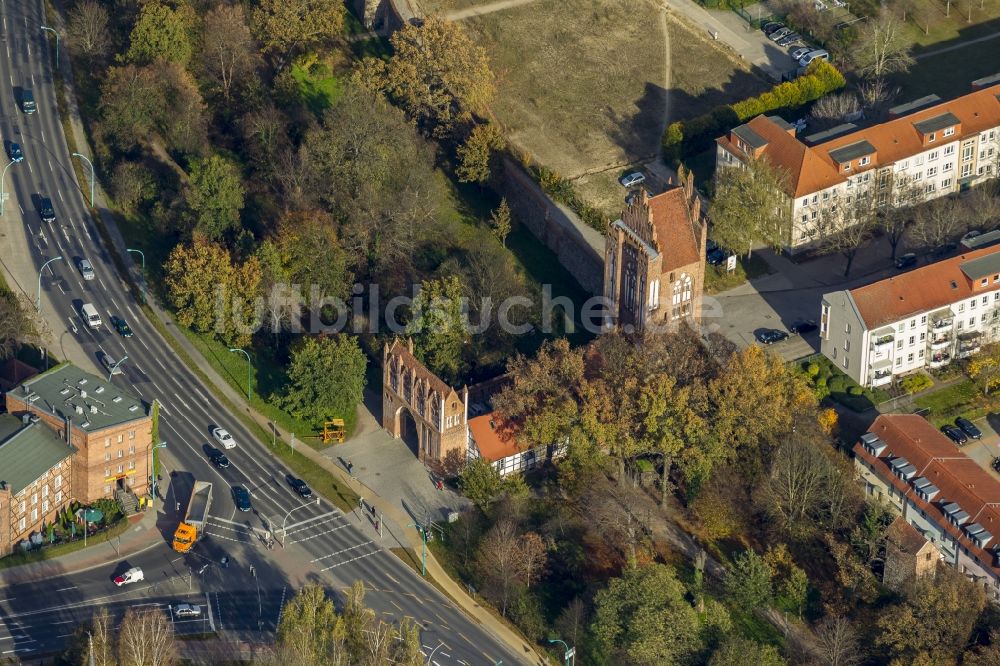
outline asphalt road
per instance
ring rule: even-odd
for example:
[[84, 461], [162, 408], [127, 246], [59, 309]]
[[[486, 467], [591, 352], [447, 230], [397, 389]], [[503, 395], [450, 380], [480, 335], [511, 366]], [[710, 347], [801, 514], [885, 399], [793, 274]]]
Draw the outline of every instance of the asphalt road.
[[[86, 620], [98, 604], [119, 610], [132, 603], [159, 603], [185, 600], [175, 581], [209, 561], [219, 571], [211, 581], [193, 580], [191, 589], [216, 595], [223, 607], [219, 625], [224, 631], [262, 631], [252, 638], [267, 640], [277, 618], [274, 599], [288, 595], [304, 581], [318, 581], [332, 590], [342, 590], [358, 579], [366, 582], [366, 603], [387, 619], [415, 618], [422, 627], [422, 644], [435, 663], [511, 664], [523, 661], [383, 547], [375, 534], [360, 531], [327, 501], [305, 503], [285, 484], [286, 469], [227, 411], [175, 355], [139, 310], [116, 272], [85, 207], [59, 120], [51, 68], [44, 46], [42, 4], [36, 0], [0, 0], [1, 35], [0, 76], [9, 84], [0, 104], [0, 131], [5, 140], [21, 143], [26, 159], [8, 169], [5, 190], [16, 195], [7, 201], [3, 225], [23, 224], [36, 268], [55, 256], [64, 257], [47, 268], [42, 284], [67, 331], [95, 361], [104, 353], [116, 359], [129, 355], [115, 383], [161, 405], [160, 435], [168, 444], [164, 461], [171, 470], [182, 470], [164, 491], [167, 514], [159, 517], [163, 543], [112, 569], [54, 576], [29, 586], [0, 588], [0, 653], [24, 657], [51, 650], [73, 632], [49, 630]], [[214, 498], [207, 535], [186, 559], [175, 554], [167, 543], [179, 517], [172, 514], [176, 501], [185, 506], [193, 479], [213, 482]], [[233, 466], [221, 471], [208, 464], [203, 450], [215, 425], [227, 428], [239, 444], [227, 453]], [[291, 511], [286, 548], [268, 551], [252, 531], [263, 528], [265, 516], [279, 522]], [[126, 591], [113, 587], [110, 577], [131, 565], [147, 570], [146, 582]], [[255, 511], [238, 514], [230, 495], [230, 486], [241, 483], [250, 490]], [[106, 323], [97, 331], [85, 327], [78, 314], [82, 303], [93, 303]], [[36, 208], [39, 196], [51, 197], [58, 220], [43, 224]], [[29, 116], [20, 112], [20, 92], [32, 89], [39, 111]], [[112, 316], [126, 318], [135, 336], [124, 340], [108, 325]], [[97, 278], [85, 282], [76, 267], [78, 258], [90, 259]], [[266, 606], [245, 590], [252, 583], [268, 601]], [[227, 570], [217, 566], [223, 554], [234, 560]], [[250, 563], [256, 566], [256, 579], [248, 578]], [[7, 233], [22, 233], [9, 225]]]

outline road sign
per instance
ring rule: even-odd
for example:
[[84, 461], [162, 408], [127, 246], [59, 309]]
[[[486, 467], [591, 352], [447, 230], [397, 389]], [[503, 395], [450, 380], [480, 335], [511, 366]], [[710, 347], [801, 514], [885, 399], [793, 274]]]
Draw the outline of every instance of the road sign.
[[727, 259], [727, 271], [730, 272], [734, 271], [736, 268], [736, 263], [737, 259], [736, 255], [730, 255]]
[[575, 657], [575, 647], [571, 647], [565, 652], [564, 659], [568, 660]]

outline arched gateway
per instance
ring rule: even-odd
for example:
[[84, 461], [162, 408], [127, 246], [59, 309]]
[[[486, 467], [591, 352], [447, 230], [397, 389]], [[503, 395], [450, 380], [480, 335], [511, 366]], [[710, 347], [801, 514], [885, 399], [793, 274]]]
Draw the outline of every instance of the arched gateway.
[[[468, 389], [463, 389], [461, 395], [432, 373], [413, 355], [413, 344], [411, 338], [404, 343], [397, 338], [391, 345], [385, 345], [383, 353], [383, 405], [382, 426], [395, 438], [413, 438], [414, 433], [406, 433], [407, 426], [416, 429], [415, 437], [418, 458], [426, 464], [442, 465], [449, 459], [456, 462], [465, 461], [468, 446], [467, 419]], [[412, 417], [412, 421], [404, 417], [404, 411]]]

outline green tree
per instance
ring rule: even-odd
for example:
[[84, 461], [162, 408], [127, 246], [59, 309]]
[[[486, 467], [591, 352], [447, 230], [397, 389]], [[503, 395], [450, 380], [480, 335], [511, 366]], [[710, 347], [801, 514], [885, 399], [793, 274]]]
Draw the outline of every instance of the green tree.
[[346, 649], [344, 645], [346, 630], [343, 618], [336, 613], [332, 600], [328, 599], [322, 586], [314, 584], [308, 584], [297, 592], [283, 609], [277, 631], [276, 643], [283, 656], [293, 658], [285, 664], [301, 664], [305, 666], [322, 666], [326, 664], [346, 666]]
[[505, 197], [501, 201], [500, 205], [491, 213], [490, 224], [491, 230], [496, 238], [506, 247], [506, 239], [512, 229], [512, 220], [509, 206]]
[[152, 69], [133, 65], [109, 68], [101, 87], [101, 98], [99, 104], [104, 132], [119, 149], [128, 150], [149, 136], [156, 129], [162, 110], [166, 104], [164, 90]]
[[234, 271], [229, 253], [221, 246], [208, 240], [197, 233], [189, 244], [175, 246], [164, 265], [165, 281], [169, 301], [176, 311], [178, 322], [185, 326], [204, 333], [212, 331], [224, 316], [224, 307], [219, 305], [220, 295], [224, 304], [226, 292], [233, 283]]
[[620, 578], [612, 578], [607, 588], [598, 592], [595, 598], [595, 616], [591, 629], [604, 663], [625, 663], [649, 666], [687, 662], [701, 649], [698, 615], [686, 599], [686, 592], [672, 567], [660, 564], [652, 564], [643, 567], [626, 569]]
[[980, 353], [970, 359], [967, 364], [966, 371], [983, 393], [987, 395], [1000, 384], [1000, 344], [993, 343], [984, 346]]
[[345, 8], [342, 4], [323, 0], [261, 0], [254, 11], [253, 18], [255, 33], [265, 53], [274, 55], [281, 69], [297, 52], [313, 48], [337, 36], [343, 29]]
[[718, 649], [714, 651], [707, 666], [743, 666], [749, 664], [756, 666], [784, 666], [788, 663], [780, 655], [778, 649], [772, 645], [764, 645], [752, 640], [737, 636], [734, 636], [725, 641]]
[[293, 348], [288, 374], [289, 382], [284, 395], [278, 400], [290, 413], [299, 418], [317, 422], [332, 417], [349, 418], [362, 400], [365, 383], [365, 372], [367, 361], [355, 338], [343, 334], [332, 337], [303, 337]]
[[279, 220], [274, 238], [274, 242], [287, 279], [301, 287], [304, 297], [310, 297], [310, 290], [315, 287], [320, 297], [332, 296], [346, 300], [353, 277], [348, 267], [348, 258], [337, 235], [335, 223], [331, 215], [321, 210], [292, 211], [283, 215]]
[[487, 183], [493, 171], [494, 155], [506, 147], [506, 140], [499, 126], [493, 123], [476, 124], [469, 135], [456, 151], [459, 163], [455, 170], [458, 179], [463, 182]]
[[160, 59], [185, 65], [190, 61], [193, 50], [190, 34], [191, 29], [197, 17], [190, 5], [182, 4], [175, 9], [158, 2], [153, 2], [143, 6], [138, 19], [129, 37], [129, 47], [125, 57], [128, 62], [142, 66]]
[[245, 191], [239, 169], [235, 163], [219, 155], [212, 155], [206, 158], [195, 160], [192, 165], [190, 177], [190, 187], [187, 193], [187, 203], [195, 229], [212, 240], [218, 240], [228, 232], [239, 228], [240, 212], [243, 208]]
[[715, 192], [710, 205], [710, 212], [713, 223], [713, 238], [721, 245], [737, 253], [749, 256], [755, 243], [761, 243], [777, 249], [790, 242], [789, 200], [787, 193], [787, 173], [763, 159], [747, 159], [743, 165], [719, 170], [716, 175]]
[[747, 612], [757, 608], [769, 606], [773, 598], [773, 584], [772, 580], [774, 573], [767, 561], [751, 549], [747, 549], [735, 558], [733, 565], [726, 573], [725, 586], [727, 594], [738, 607]]
[[477, 506], [482, 512], [488, 512], [493, 502], [499, 498], [503, 491], [503, 479], [497, 469], [488, 461], [482, 458], [476, 458], [466, 465], [459, 478], [459, 490]]
[[413, 338], [415, 352], [420, 360], [445, 381], [452, 383], [458, 381], [465, 367], [463, 356], [464, 348], [470, 337], [463, 310], [464, 300], [464, 288], [459, 278], [453, 275], [445, 278], [426, 280], [422, 283], [420, 292], [414, 300], [412, 308], [412, 316], [406, 327], [406, 334]]

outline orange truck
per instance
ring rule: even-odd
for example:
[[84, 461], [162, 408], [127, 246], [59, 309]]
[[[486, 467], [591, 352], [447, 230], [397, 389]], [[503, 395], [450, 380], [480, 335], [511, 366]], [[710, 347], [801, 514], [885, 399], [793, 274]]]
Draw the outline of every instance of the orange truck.
[[184, 519], [176, 529], [173, 540], [173, 548], [176, 552], [183, 553], [189, 552], [197, 540], [202, 536], [209, 514], [212, 496], [212, 483], [196, 481], [193, 486]]

